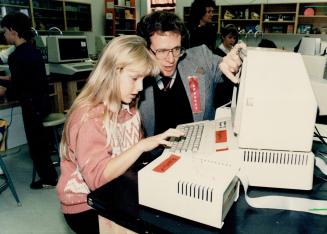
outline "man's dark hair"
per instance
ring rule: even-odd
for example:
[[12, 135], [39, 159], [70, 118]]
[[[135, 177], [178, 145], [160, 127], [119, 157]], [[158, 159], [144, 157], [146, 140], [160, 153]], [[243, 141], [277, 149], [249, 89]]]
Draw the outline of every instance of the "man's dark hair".
[[33, 37], [33, 33], [31, 29], [31, 20], [28, 16], [23, 13], [19, 12], [11, 12], [13, 13], [9, 13], [2, 19], [1, 23], [1, 27], [3, 28], [5, 27], [9, 29], [9, 30], [13, 30], [17, 32], [19, 37], [23, 38], [28, 41], [30, 41]]
[[262, 39], [258, 45], [258, 47], [273, 48], [277, 48], [276, 44], [272, 41], [267, 39]]
[[164, 32], [171, 31], [180, 34], [182, 39], [182, 47], [187, 48], [189, 47], [189, 35], [187, 30], [184, 24], [181, 20], [176, 14], [168, 12], [161, 11], [157, 11], [147, 15], [143, 16], [137, 25], [137, 35], [142, 37], [146, 40], [149, 48], [151, 43], [150, 38], [155, 32]]
[[206, 8], [209, 7], [215, 8], [216, 6], [215, 2], [212, 0], [194, 0], [194, 1], [191, 5], [190, 16], [188, 24], [191, 30], [192, 29], [198, 27], [199, 23], [202, 18], [206, 13]]

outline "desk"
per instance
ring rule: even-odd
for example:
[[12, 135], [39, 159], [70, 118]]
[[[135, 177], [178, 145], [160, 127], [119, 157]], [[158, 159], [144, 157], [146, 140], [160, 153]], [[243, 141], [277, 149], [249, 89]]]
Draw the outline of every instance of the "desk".
[[65, 110], [70, 108], [73, 102], [85, 84], [90, 73], [90, 71], [86, 72], [80, 72], [76, 74], [72, 75], [68, 75], [62, 74], [52, 73], [48, 76], [48, 80], [50, 87], [51, 91], [49, 95], [55, 97], [55, 106], [57, 111], [62, 112]]
[[[233, 206], [226, 217], [222, 229], [217, 229], [172, 215], [142, 206], [138, 205], [137, 178], [137, 171], [142, 167], [142, 163], [140, 162], [135, 165], [123, 175], [89, 194], [88, 199], [89, 204], [98, 211], [99, 214], [127, 228], [139, 233], [194, 233], [198, 234], [221, 233], [232, 234], [232, 233], [255, 234], [269, 233], [278, 234], [322, 234], [327, 233], [327, 216], [323, 216], [300, 212], [295, 212], [283, 210], [263, 209], [252, 208], [246, 203], [244, 195], [242, 191], [238, 200]], [[323, 179], [315, 178], [313, 191], [299, 191], [275, 189], [257, 188], [250, 187], [248, 194], [251, 197], [267, 195], [280, 195], [304, 197], [314, 199], [327, 199], [327, 184]]]
[[49, 96], [54, 100], [51, 100], [52, 104], [52, 112], [58, 112], [63, 113], [64, 111], [64, 101], [63, 96], [62, 83], [59, 81], [55, 81], [53, 82], [48, 82], [49, 90]]
[[83, 78], [85, 79], [81, 79], [72, 81], [68, 81], [67, 84], [67, 101], [68, 109], [71, 106], [78, 95], [81, 91], [87, 80], [87, 78]]

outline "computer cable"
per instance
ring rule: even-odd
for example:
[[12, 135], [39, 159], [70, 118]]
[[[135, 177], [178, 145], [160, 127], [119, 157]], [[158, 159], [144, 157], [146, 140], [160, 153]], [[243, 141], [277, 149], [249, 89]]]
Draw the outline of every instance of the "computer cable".
[[13, 117], [13, 111], [14, 107], [12, 107], [11, 110], [10, 116], [10, 120], [8, 125], [8, 129], [10, 125], [11, 125]]
[[327, 137], [321, 135], [316, 125], [315, 128], [316, 132], [314, 132], [314, 136], [318, 138], [320, 141], [326, 145], [327, 145], [326, 140], [325, 142], [324, 138], [327, 138]]

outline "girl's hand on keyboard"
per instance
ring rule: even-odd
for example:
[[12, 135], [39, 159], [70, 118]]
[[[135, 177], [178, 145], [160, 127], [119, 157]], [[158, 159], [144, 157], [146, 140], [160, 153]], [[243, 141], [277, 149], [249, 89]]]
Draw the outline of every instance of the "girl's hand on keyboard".
[[169, 138], [174, 137], [181, 137], [185, 135], [186, 134], [182, 131], [177, 129], [173, 129], [171, 128], [161, 134], [156, 135], [151, 137], [145, 138], [143, 139], [138, 143], [141, 148], [142, 146], [142, 151], [144, 152], [149, 151], [159, 146], [160, 145], [171, 146], [172, 144], [173, 143], [169, 141]]

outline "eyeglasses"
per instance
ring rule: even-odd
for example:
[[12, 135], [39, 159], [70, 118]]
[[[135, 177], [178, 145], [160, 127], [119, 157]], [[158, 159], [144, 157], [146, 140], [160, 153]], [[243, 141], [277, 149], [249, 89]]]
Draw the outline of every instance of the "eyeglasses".
[[166, 59], [168, 56], [170, 52], [171, 52], [174, 57], [177, 58], [183, 56], [185, 52], [185, 48], [179, 46], [171, 49], [162, 49], [152, 50], [150, 47], [150, 49], [155, 56], [159, 59]]

